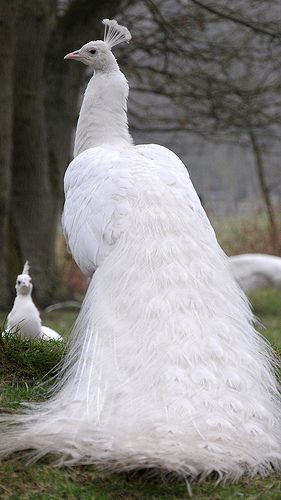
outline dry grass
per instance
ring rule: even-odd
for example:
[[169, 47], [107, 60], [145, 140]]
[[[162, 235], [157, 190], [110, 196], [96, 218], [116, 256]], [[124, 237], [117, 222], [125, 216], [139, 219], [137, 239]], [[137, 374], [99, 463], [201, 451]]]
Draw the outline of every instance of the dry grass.
[[[227, 255], [235, 255], [245, 253], [257, 253], [276, 254], [271, 243], [268, 228], [268, 221], [266, 215], [262, 212], [258, 211], [255, 215], [251, 216], [213, 218], [212, 223], [217, 235], [218, 240]], [[277, 219], [281, 235], [281, 213]]]

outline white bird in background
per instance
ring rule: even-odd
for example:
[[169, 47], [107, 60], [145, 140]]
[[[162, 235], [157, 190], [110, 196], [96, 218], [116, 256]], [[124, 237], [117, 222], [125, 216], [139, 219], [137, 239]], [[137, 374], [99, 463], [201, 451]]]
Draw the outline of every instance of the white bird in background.
[[227, 258], [217, 243], [215, 235], [183, 164], [175, 154], [160, 145], [134, 145], [128, 131], [127, 118], [128, 83], [111, 51], [112, 46], [131, 38], [127, 29], [110, 20], [103, 20], [106, 28], [104, 41], [92, 41], [65, 57], [82, 62], [94, 71], [85, 93], [76, 132], [74, 157], [65, 174], [65, 203], [63, 225], [70, 249], [78, 265], [91, 279], [59, 380], [51, 398], [21, 415], [3, 417], [11, 426], [1, 434], [0, 454], [5, 455], [16, 450], [33, 449], [35, 458], [50, 452], [58, 455], [60, 464], [92, 463], [103, 469], [116, 470], [154, 468], [194, 477], [217, 471], [220, 478], [233, 480], [244, 474], [267, 474], [281, 465], [280, 434], [280, 402], [270, 349], [253, 327], [253, 316], [246, 298], [230, 273]]
[[271, 287], [281, 291], [281, 259], [280, 257], [264, 254], [259, 254], [251, 253], [249, 254], [243, 254], [229, 257], [230, 269], [239, 285], [245, 292], [249, 292], [253, 290], [267, 288]]
[[50, 340], [50, 339], [57, 340], [62, 340], [62, 337], [56, 332], [50, 328], [45, 326], [42, 326], [39, 312], [34, 303], [31, 295], [33, 286], [31, 278], [29, 274], [29, 265], [27, 260], [23, 269], [22, 274], [18, 275], [16, 281], [16, 296], [13, 307], [8, 316], [7, 333], [19, 333], [23, 338]]

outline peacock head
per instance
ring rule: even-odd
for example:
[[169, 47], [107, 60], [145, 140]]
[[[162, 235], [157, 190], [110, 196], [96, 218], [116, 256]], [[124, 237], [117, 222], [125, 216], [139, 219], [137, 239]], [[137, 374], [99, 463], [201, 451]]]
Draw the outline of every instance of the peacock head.
[[29, 266], [28, 261], [26, 261], [22, 273], [17, 276], [16, 284], [15, 286], [17, 293], [17, 295], [30, 295], [32, 291], [33, 286], [31, 277], [29, 275]]
[[108, 72], [118, 68], [117, 62], [111, 50], [113, 46], [123, 42], [129, 42], [131, 38], [131, 34], [127, 28], [118, 24], [116, 20], [103, 19], [103, 23], [105, 26], [104, 41], [100, 40], [89, 42], [84, 45], [79, 49], [66, 55], [63, 59], [72, 59], [83, 63], [96, 71]]

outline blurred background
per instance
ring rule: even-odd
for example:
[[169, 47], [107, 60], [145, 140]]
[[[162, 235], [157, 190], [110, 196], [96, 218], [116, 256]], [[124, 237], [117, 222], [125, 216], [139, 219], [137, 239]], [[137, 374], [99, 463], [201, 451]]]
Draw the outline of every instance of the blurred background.
[[83, 90], [90, 76], [82, 64], [62, 60], [64, 55], [91, 40], [103, 38], [102, 18], [115, 18], [130, 29], [133, 38], [130, 44], [117, 47], [114, 52], [130, 83], [129, 116], [131, 131], [136, 143], [158, 143], [168, 147], [178, 154], [187, 166], [202, 203], [216, 230], [219, 241], [228, 255], [250, 252], [260, 252], [281, 255], [280, 227], [281, 191], [280, 155], [281, 151], [281, 0], [119, 0], [0, 0], [0, 303], [0, 308], [7, 310], [14, 295], [14, 282], [26, 259], [30, 261], [35, 301], [42, 307], [71, 296], [79, 296], [85, 289], [86, 283], [67, 252], [61, 231], [60, 220], [63, 203], [63, 175], [72, 155], [73, 136]]

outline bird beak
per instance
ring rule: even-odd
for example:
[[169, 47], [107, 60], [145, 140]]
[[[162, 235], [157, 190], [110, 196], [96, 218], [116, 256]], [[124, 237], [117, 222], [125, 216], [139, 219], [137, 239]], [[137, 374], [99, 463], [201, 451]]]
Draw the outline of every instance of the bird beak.
[[67, 54], [64, 58], [65, 59], [81, 60], [80, 59], [80, 51], [78, 50], [79, 51], [75, 51]]

